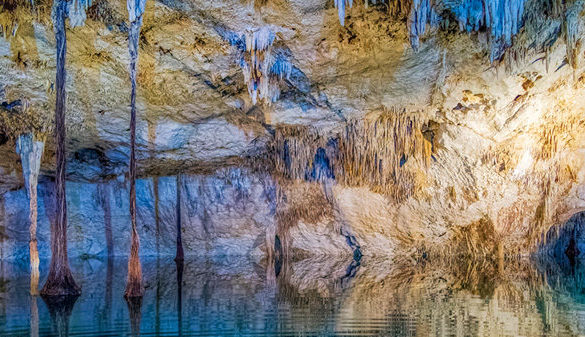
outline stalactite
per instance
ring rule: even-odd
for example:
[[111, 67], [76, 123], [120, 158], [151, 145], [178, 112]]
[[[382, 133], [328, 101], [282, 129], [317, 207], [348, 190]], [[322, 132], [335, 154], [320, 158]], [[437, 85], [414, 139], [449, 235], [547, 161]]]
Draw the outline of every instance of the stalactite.
[[575, 70], [578, 66], [579, 55], [581, 52], [581, 44], [579, 18], [584, 7], [584, 3], [582, 1], [566, 10], [565, 19], [562, 26], [565, 39], [567, 61], [571, 66]]
[[388, 0], [388, 11], [391, 16], [395, 18], [400, 18], [405, 17], [409, 15], [412, 4], [412, 0]]
[[[127, 7], [129, 15], [130, 25], [128, 32], [128, 45], [130, 57], [131, 100], [130, 138], [130, 147], [131, 145], [129, 176], [130, 186], [130, 196], [131, 234], [131, 244], [130, 257], [128, 263], [128, 273], [125, 297], [129, 298], [142, 297], [144, 290], [142, 279], [142, 270], [139, 255], [139, 248], [140, 244], [137, 230], [136, 217], [136, 160], [135, 156], [136, 120], [136, 84], [137, 66], [140, 31], [142, 24], [142, 18], [147, 0], [127, 0]], [[129, 309], [131, 304], [134, 300], [129, 300]]]
[[177, 175], [176, 180], [176, 188], [177, 192], [176, 201], [176, 252], [175, 261], [181, 261], [184, 259], [184, 255], [182, 241], [182, 223], [181, 200], [181, 195], [182, 191], [181, 186], [182, 182], [181, 175]]
[[[334, 0], [335, 7], [337, 7], [339, 20], [341, 25], [344, 26], [345, 18], [346, 6], [352, 7], [353, 5], [353, 0]], [[366, 4], [367, 2], [367, 0], [366, 0]]]
[[438, 20], [436, 13], [432, 7], [431, 0], [413, 0], [411, 4], [411, 9], [408, 21], [408, 26], [410, 37], [410, 42], [413, 49], [418, 51], [420, 44], [420, 37], [424, 35], [427, 29], [427, 24], [435, 24]]
[[[411, 45], [414, 50], [418, 50], [420, 45], [420, 39], [428, 30], [428, 26], [438, 27], [440, 22], [447, 20], [440, 17], [436, 9], [448, 10], [457, 20], [460, 30], [470, 32], [486, 28], [490, 33], [492, 48], [490, 56], [492, 61], [501, 55], [500, 49], [511, 46], [513, 36], [517, 34], [522, 26], [525, 0], [466, 0], [458, 1], [436, 0], [410, 0], [406, 1], [394, 0], [388, 0], [389, 13], [395, 18], [408, 12], [407, 24], [409, 32]], [[346, 7], [352, 5], [352, 0], [334, 0], [335, 7], [337, 8], [340, 24], [344, 26]], [[368, 5], [368, 0], [364, 3]]]
[[29, 252], [31, 277], [30, 288], [31, 295], [38, 295], [39, 269], [39, 258], [37, 244], [37, 216], [38, 212], [37, 203], [37, 187], [42, 155], [44, 150], [44, 141], [39, 140], [35, 140], [32, 132], [19, 136], [16, 143], [16, 152], [21, 156], [22, 169], [24, 178], [25, 186], [29, 200]]
[[349, 186], [368, 186], [376, 192], [382, 193], [397, 201], [406, 199], [422, 188], [425, 180], [424, 171], [430, 165], [433, 147], [431, 141], [424, 137], [422, 131], [426, 121], [412, 115], [397, 111], [384, 111], [378, 115], [367, 117], [363, 120], [349, 121], [343, 133], [329, 139], [319, 135], [317, 131], [310, 128], [299, 126], [280, 127], [275, 130], [274, 138], [268, 146], [268, 164], [276, 174], [288, 179], [296, 179], [323, 182], [333, 178], [339, 183]]
[[271, 61], [271, 47], [275, 37], [273, 33], [265, 26], [256, 31], [246, 33], [245, 38], [246, 46], [246, 50], [249, 54], [250, 62], [243, 62], [242, 67], [245, 80], [248, 85], [248, 90], [253, 103], [256, 104], [259, 95], [261, 99], [270, 97], [269, 69]]
[[71, 295], [76, 296], [80, 294], [81, 290], [74, 280], [70, 270], [67, 251], [67, 216], [65, 182], [66, 165], [65, 142], [66, 138], [65, 129], [66, 94], [65, 90], [66, 78], [65, 64], [66, 58], [66, 34], [65, 23], [67, 2], [63, 0], [54, 0], [52, 16], [57, 48], [56, 61], [57, 66], [55, 86], [56, 90], [55, 123], [56, 165], [55, 181], [57, 212], [55, 221], [51, 225], [51, 249], [52, 253], [49, 274], [46, 282], [41, 292], [43, 296], [58, 296]]
[[74, 0], [72, 1], [68, 1], [68, 8], [67, 8], [69, 20], [69, 25], [72, 27], [83, 26], [87, 17], [86, 13], [88, 9], [91, 5], [92, 0]]
[[[373, 119], [358, 120], [349, 122], [344, 133], [340, 139], [339, 154], [336, 160], [337, 177], [340, 177], [340, 183], [351, 186], [370, 186], [373, 190], [387, 195], [398, 201], [403, 200], [413, 195], [417, 188], [417, 173], [420, 168], [428, 167], [430, 163], [432, 146], [429, 141], [424, 138], [421, 131], [425, 122], [413, 116], [393, 111], [395, 112], [386, 112]], [[404, 166], [412, 161], [416, 164], [412, 169], [408, 169]]]
[[268, 104], [277, 100], [280, 95], [280, 86], [279, 81], [289, 78], [292, 70], [292, 66], [286, 58], [278, 55], [274, 56], [271, 49], [275, 39], [275, 34], [267, 27], [262, 27], [256, 30], [246, 32], [243, 37], [245, 44], [245, 56], [240, 62], [244, 77], [253, 104], [260, 100]]

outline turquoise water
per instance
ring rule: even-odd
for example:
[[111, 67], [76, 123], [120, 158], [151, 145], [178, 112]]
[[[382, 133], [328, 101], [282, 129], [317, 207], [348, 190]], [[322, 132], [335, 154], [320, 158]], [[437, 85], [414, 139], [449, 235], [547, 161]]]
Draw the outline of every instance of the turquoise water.
[[129, 306], [123, 298], [126, 264], [125, 260], [72, 260], [72, 267], [76, 280], [82, 285], [83, 293], [73, 304], [49, 306], [40, 298], [31, 298], [27, 293], [29, 284], [26, 264], [0, 263], [0, 331], [2, 336], [129, 336], [140, 334], [144, 336], [274, 336], [357, 336], [585, 336], [585, 269], [578, 263], [573, 267], [566, 261], [518, 261], [502, 263], [458, 260], [418, 263], [409, 262], [400, 264], [387, 260], [375, 260], [365, 257], [358, 263], [347, 259], [319, 258], [290, 262], [280, 267], [244, 258], [227, 258], [185, 261], [179, 288], [176, 264], [170, 259], [143, 259], [143, 267], [147, 290], [142, 302]]

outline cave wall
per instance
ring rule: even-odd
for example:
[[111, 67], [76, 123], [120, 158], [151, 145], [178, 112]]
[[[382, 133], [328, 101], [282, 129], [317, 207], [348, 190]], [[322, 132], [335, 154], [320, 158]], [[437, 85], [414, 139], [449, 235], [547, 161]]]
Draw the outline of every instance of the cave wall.
[[[536, 252], [548, 232], [585, 208], [584, 134], [585, 78], [581, 40], [584, 31], [583, 1], [526, 0], [513, 2], [524, 10], [521, 28], [494, 34], [491, 24], [474, 22], [479, 10], [447, 1], [441, 27], [424, 26], [426, 33], [417, 30], [415, 46], [408, 14], [398, 1], [357, 4], [343, 13], [344, 25], [339, 25], [338, 10], [332, 1], [147, 1], [140, 45], [137, 102], [138, 113], [137, 138], [139, 181], [139, 217], [145, 255], [173, 253], [175, 178], [177, 172], [225, 172], [184, 176], [186, 252], [216, 255], [267, 253], [276, 236], [291, 254], [349, 254], [358, 247], [363, 254], [380, 255], [438, 253], [487, 254], [501, 248], [514, 255]], [[124, 178], [128, 161], [129, 94], [126, 7], [118, 1], [101, 0], [91, 3], [84, 26], [68, 28], [67, 133], [71, 254], [107, 254], [104, 213], [112, 214], [113, 255], [127, 254], [127, 193]], [[15, 151], [15, 140], [23, 131], [51, 135], [54, 104], [55, 42], [50, 21], [50, 1], [38, 1], [35, 13], [26, 5], [2, 11], [0, 43], [0, 209], [5, 257], [22, 257], [27, 224], [21, 164]], [[276, 100], [261, 93], [257, 102], [250, 94], [252, 55], [273, 55], [274, 63], [267, 74], [269, 93], [280, 92]], [[40, 195], [49, 200], [55, 160], [53, 138], [48, 137], [41, 167]], [[39, 234], [41, 254], [47, 254], [49, 212], [40, 197]], [[250, 182], [232, 187], [234, 166], [267, 173], [242, 173]], [[314, 167], [327, 159], [328, 170]], [[250, 50], [252, 39], [261, 43]]]
[[[222, 170], [211, 176], [181, 175], [182, 191], [182, 210], [183, 242], [186, 255], [204, 256], [242, 255], [261, 256], [265, 250], [265, 233], [270, 226], [274, 226], [274, 199], [266, 191], [272, 182], [263, 175], [250, 175], [240, 169]], [[69, 256], [107, 256], [109, 248], [111, 256], [125, 256], [129, 253], [130, 237], [127, 185], [114, 180], [98, 184], [69, 182], [67, 186]], [[145, 256], [165, 255], [174, 256], [176, 248], [176, 177], [158, 177], [137, 180], [138, 229], [141, 241], [141, 254]], [[28, 211], [24, 189], [4, 194], [1, 207], [6, 211], [0, 222], [4, 235], [1, 245], [2, 259], [18, 259], [28, 257]], [[54, 216], [53, 193], [53, 182], [41, 182], [39, 186], [39, 225], [38, 230], [39, 252], [42, 257], [50, 256], [50, 222]]]

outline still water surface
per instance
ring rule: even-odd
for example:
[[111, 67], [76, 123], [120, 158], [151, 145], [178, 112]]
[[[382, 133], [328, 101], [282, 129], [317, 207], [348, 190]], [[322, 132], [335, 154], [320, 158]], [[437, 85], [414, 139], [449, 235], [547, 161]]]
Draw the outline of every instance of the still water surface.
[[398, 265], [385, 260], [369, 260], [365, 256], [360, 263], [329, 258], [304, 260], [276, 266], [243, 258], [227, 258], [185, 261], [181, 276], [180, 269], [171, 259], [143, 259], [144, 276], [147, 283], [147, 292], [142, 302], [127, 304], [123, 297], [126, 269], [126, 260], [72, 260], [72, 269], [84, 292], [74, 303], [50, 306], [40, 298], [31, 298], [28, 294], [29, 281], [26, 264], [14, 264], [0, 261], [0, 336], [130, 336], [134, 335], [149, 336], [274, 336], [338, 336], [585, 336], [585, 269], [579, 264], [572, 266], [566, 261], [520, 261], [501, 263], [482, 261], [432, 262]]

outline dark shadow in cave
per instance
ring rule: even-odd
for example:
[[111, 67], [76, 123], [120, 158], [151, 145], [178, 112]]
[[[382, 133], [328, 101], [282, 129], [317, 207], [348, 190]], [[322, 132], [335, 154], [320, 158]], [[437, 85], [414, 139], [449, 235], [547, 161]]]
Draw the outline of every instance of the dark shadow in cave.
[[550, 229], [547, 233], [545, 243], [539, 247], [539, 253], [551, 257], [560, 262], [567, 259], [571, 266], [575, 266], [583, 257], [582, 253], [585, 252], [585, 212], [580, 212], [572, 216], [568, 221], [561, 225]]
[[278, 277], [281, 271], [283, 262], [283, 258], [282, 245], [280, 239], [278, 235], [275, 236], [274, 251], [274, 261], [275, 277]]

